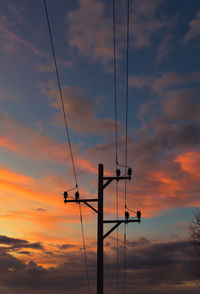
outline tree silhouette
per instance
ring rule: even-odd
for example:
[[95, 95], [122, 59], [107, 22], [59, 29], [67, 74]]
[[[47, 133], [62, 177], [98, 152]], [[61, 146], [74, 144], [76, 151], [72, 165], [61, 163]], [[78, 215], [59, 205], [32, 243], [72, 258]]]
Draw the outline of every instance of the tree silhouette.
[[190, 227], [190, 237], [189, 239], [191, 244], [194, 246], [195, 250], [195, 258], [196, 260], [194, 264], [195, 264], [193, 268], [194, 270], [195, 277], [197, 280], [197, 286], [200, 287], [200, 269], [199, 265], [200, 257], [200, 210], [197, 210], [195, 214], [193, 223], [192, 224]]

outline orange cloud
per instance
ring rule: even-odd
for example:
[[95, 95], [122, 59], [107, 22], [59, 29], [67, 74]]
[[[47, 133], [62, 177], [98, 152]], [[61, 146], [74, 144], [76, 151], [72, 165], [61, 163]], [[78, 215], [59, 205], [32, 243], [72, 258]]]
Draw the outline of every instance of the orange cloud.
[[[37, 159], [49, 162], [54, 162], [58, 164], [64, 164], [71, 165], [71, 159], [69, 149], [67, 143], [60, 143], [50, 136], [46, 136], [39, 132], [29, 127], [24, 125], [17, 120], [12, 117], [8, 115], [2, 114], [0, 121], [0, 132], [4, 134], [0, 138], [0, 146], [18, 154], [24, 157], [28, 157], [32, 159]], [[97, 168], [93, 166], [91, 162], [80, 155], [74, 146], [72, 146], [74, 151], [74, 158], [78, 165], [80, 170], [84, 170], [90, 173], [96, 174]]]
[[11, 181], [16, 183], [20, 183], [29, 184], [33, 182], [33, 178], [23, 175], [7, 169], [3, 167], [0, 167], [0, 178], [1, 182], [4, 181]]
[[200, 153], [198, 152], [193, 152], [189, 151], [191, 152], [187, 152], [178, 156], [177, 157], [175, 160], [176, 162], [180, 163], [183, 170], [195, 176], [195, 178], [200, 179]]
[[11, 150], [15, 150], [16, 152], [17, 148], [13, 142], [9, 139], [4, 137], [0, 137], [0, 147], [5, 147]]
[[[58, 177], [45, 177], [41, 179], [36, 179], [11, 170], [1, 166], [0, 169], [0, 196], [2, 205], [1, 208], [0, 218], [2, 221], [0, 225], [1, 232], [8, 235], [15, 233], [17, 237], [21, 236], [27, 238], [27, 234], [31, 234], [35, 232], [44, 236], [39, 239], [43, 242], [47, 242], [51, 239], [55, 243], [67, 242], [72, 235], [77, 235], [73, 238], [79, 245], [80, 241], [80, 229], [79, 208], [77, 204], [64, 205], [62, 193], [67, 182], [63, 179]], [[82, 205], [82, 211], [84, 220], [91, 222], [94, 215], [86, 206]], [[86, 198], [89, 193], [84, 186], [81, 190], [81, 196]]]
[[[198, 189], [200, 180], [200, 152], [196, 151], [197, 152], [186, 152], [179, 155], [173, 159], [173, 162], [177, 163], [180, 169], [174, 170], [174, 165], [170, 170], [169, 166], [172, 162], [166, 162], [156, 168], [152, 168], [152, 170], [145, 170], [143, 179], [141, 174], [137, 176], [137, 169], [136, 172], [136, 178], [127, 183], [127, 206], [134, 211], [141, 210], [144, 217], [154, 217], [169, 209], [180, 207], [200, 206], [200, 202], [198, 193]], [[115, 185], [113, 182], [105, 192], [105, 211], [108, 215], [110, 213], [114, 217], [116, 213], [116, 204]], [[123, 218], [124, 216], [124, 183], [119, 182], [119, 216]], [[133, 212], [131, 216], [135, 216]]]

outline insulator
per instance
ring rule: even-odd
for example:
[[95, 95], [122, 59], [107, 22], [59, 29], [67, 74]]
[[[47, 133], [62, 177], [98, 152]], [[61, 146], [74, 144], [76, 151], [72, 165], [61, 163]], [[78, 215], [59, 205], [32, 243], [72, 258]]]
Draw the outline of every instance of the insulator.
[[127, 170], [128, 176], [130, 176], [132, 175], [132, 168], [128, 168], [128, 172]]
[[116, 172], [116, 176], [119, 177], [120, 177], [121, 172], [120, 169], [117, 169]]
[[76, 192], [75, 195], [75, 199], [78, 200], [79, 198], [79, 192]]
[[65, 201], [68, 197], [68, 192], [65, 191], [63, 194]]
[[125, 218], [128, 219], [129, 219], [129, 212], [127, 210], [125, 213]]
[[141, 211], [137, 211], [137, 218], [140, 219], [141, 217]]

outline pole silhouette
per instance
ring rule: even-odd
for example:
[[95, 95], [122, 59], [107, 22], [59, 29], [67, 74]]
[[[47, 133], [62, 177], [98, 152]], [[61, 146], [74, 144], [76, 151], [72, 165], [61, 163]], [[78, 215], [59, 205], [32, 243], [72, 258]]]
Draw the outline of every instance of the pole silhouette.
[[[124, 176], [120, 176], [120, 170], [116, 171], [116, 177], [104, 177], [104, 168], [103, 164], [98, 164], [98, 198], [84, 199], [79, 199], [79, 193], [75, 192], [75, 200], [68, 200], [68, 192], [64, 192], [64, 203], [73, 202], [79, 203], [83, 202], [85, 204], [97, 213], [97, 290], [97, 294], [104, 294], [104, 242], [103, 244], [104, 239], [112, 233], [119, 225], [123, 223], [127, 224], [131, 222], [135, 222], [140, 223], [141, 221], [141, 212], [139, 211], [136, 212], [136, 217], [133, 219], [129, 219], [129, 214], [127, 211], [125, 214], [125, 219], [121, 220], [104, 220], [104, 211], [103, 206], [104, 194], [104, 190], [113, 180], [117, 181], [122, 180], [131, 180], [132, 171], [129, 167], [128, 174]], [[113, 227], [104, 234], [104, 224], [114, 224]], [[93, 207], [89, 202], [98, 202], [97, 209]]]

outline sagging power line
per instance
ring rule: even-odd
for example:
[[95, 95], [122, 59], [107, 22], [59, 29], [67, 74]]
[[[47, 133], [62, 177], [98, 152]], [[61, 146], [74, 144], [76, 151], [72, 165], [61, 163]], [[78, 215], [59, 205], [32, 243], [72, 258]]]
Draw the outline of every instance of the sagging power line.
[[[54, 45], [52, 33], [49, 16], [46, 0], [44, 0], [44, 4], [45, 12], [47, 23], [49, 34], [52, 52], [54, 63], [57, 81], [59, 92], [61, 103], [63, 114], [66, 132], [68, 141], [68, 145], [70, 153], [73, 171], [75, 182], [75, 189], [77, 190], [76, 194], [78, 195], [79, 193], [79, 189], [75, 164], [74, 159], [71, 142], [68, 125], [66, 113], [65, 109], [63, 96], [60, 79], [55, 51], [55, 47]], [[86, 249], [85, 238], [83, 222], [82, 210], [81, 209], [81, 205], [79, 202], [79, 207], [80, 217], [81, 227], [84, 255], [85, 266], [86, 276], [87, 281], [88, 293], [90, 294], [90, 287], [89, 278], [88, 267]], [[71, 190], [74, 188], [70, 189]]]
[[[129, 0], [127, 0], [127, 32], [126, 55], [126, 113], [125, 117], [126, 123], [125, 146], [125, 161], [123, 166], [125, 169], [124, 176], [121, 176], [121, 172], [119, 168], [120, 165], [118, 161], [118, 138], [117, 115], [117, 82], [116, 59], [116, 27], [115, 4], [115, 0], [113, 0], [113, 55], [114, 77], [114, 90], [115, 112], [115, 153], [116, 177], [108, 177], [104, 176], [104, 169], [103, 164], [99, 164], [98, 169], [98, 198], [86, 199], [80, 199], [79, 187], [77, 177], [71, 142], [64, 103], [57, 63], [53, 39], [51, 29], [46, 0], [44, 0], [44, 4], [50, 39], [56, 75], [63, 113], [71, 159], [75, 182], [75, 187], [70, 189], [64, 193], [64, 200], [65, 204], [69, 202], [76, 202], [79, 206], [84, 255], [88, 292], [90, 294], [90, 289], [88, 267], [84, 231], [81, 207], [81, 203], [83, 203], [93, 210], [98, 215], [97, 234], [97, 294], [104, 294], [104, 278], [103, 271], [104, 273], [103, 242], [116, 228], [118, 230], [119, 225], [125, 223], [124, 238], [124, 294], [125, 294], [126, 287], [126, 225], [131, 222], [141, 223], [141, 211], [133, 212], [137, 215], [133, 218], [130, 218], [127, 206], [126, 196], [127, 198], [127, 180], [131, 180], [132, 173], [132, 169], [127, 166], [128, 160], [128, 91], [129, 61]], [[104, 209], [103, 205], [104, 195], [104, 190], [112, 181], [116, 181], [116, 220], [104, 220]], [[118, 184], [119, 180], [125, 180], [125, 190], [124, 192], [125, 202], [124, 206], [125, 210], [125, 219], [118, 219]], [[118, 232], [117, 230], [117, 288], [118, 290], [119, 279], [118, 266], [119, 268], [118, 257]], [[104, 224], [114, 224], [114, 226], [104, 234]], [[76, 190], [74, 199], [68, 195], [69, 191]], [[97, 208], [93, 207], [89, 202], [97, 202]]]
[[[115, 165], [116, 171], [118, 168], [118, 132], [117, 119], [118, 121], [117, 112], [117, 78], [116, 59], [116, 25], [115, 6], [115, 0], [113, 0], [113, 10], [112, 8], [113, 12], [113, 62], [114, 82], [114, 104], [115, 124]], [[118, 251], [119, 243], [119, 235], [118, 228], [117, 226], [116, 233], [116, 281], [117, 279], [116, 288], [116, 293], [118, 294], [119, 292], [119, 249]], [[119, 209], [118, 200], [118, 181], [116, 181], [116, 188], [115, 186], [116, 192], [116, 219], [118, 220], [118, 214]]]
[[[129, 0], [127, 0], [127, 24], [126, 33], [127, 31], [126, 38], [126, 84], [126, 113], [125, 117], [126, 117], [125, 137], [125, 163], [124, 161], [125, 169], [125, 173], [126, 173], [128, 161], [128, 108], [129, 88], [129, 17], [130, 7]], [[124, 226], [124, 277], [123, 290], [124, 294], [126, 293], [126, 244], [127, 240], [126, 233], [126, 223]], [[127, 183], [125, 179], [124, 188], [124, 210], [125, 216], [128, 215], [127, 209]]]

